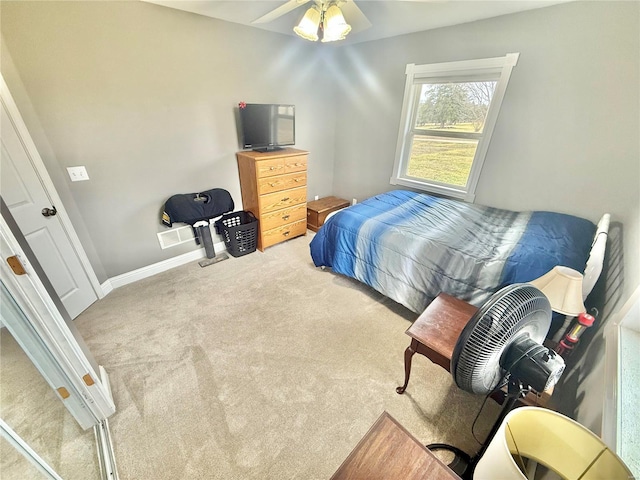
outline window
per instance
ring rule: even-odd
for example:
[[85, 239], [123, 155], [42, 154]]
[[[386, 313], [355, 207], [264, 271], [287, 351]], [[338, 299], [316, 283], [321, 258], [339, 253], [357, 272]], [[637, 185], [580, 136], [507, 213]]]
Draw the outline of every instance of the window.
[[406, 84], [394, 168], [391, 183], [415, 188], [473, 202], [476, 187], [492, 133], [512, 69], [517, 62], [519, 54], [513, 53], [502, 57], [467, 61], [422, 65], [409, 64], [406, 68]]

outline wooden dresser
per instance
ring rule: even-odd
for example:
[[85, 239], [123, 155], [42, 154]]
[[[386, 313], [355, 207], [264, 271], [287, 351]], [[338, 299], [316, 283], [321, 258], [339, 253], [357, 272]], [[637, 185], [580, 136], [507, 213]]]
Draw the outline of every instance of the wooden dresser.
[[290, 148], [269, 152], [243, 151], [237, 153], [243, 208], [253, 213], [259, 221], [259, 233], [257, 247], [261, 252], [268, 247], [291, 238], [306, 234], [307, 226], [307, 151]]

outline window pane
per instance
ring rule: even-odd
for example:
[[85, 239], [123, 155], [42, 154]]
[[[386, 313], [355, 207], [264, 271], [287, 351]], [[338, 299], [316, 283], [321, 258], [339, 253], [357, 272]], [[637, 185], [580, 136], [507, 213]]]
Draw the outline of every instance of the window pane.
[[415, 135], [412, 142], [411, 152], [407, 169], [407, 175], [429, 181], [433, 181], [463, 187], [467, 184], [478, 141], [469, 139], [444, 139], [440, 137], [434, 137]]
[[485, 120], [497, 81], [484, 81], [480, 82], [422, 84], [415, 125], [415, 129], [424, 129], [459, 132], [467, 132], [482, 133], [484, 126]]

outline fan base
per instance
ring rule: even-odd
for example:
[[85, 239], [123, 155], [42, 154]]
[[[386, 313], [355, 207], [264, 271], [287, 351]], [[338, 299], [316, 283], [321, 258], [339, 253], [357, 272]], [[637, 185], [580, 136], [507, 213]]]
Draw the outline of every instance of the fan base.
[[216, 256], [212, 258], [207, 258], [197, 263], [202, 267], [206, 267], [220, 262], [229, 259], [228, 255], [224, 253], [221, 254]]

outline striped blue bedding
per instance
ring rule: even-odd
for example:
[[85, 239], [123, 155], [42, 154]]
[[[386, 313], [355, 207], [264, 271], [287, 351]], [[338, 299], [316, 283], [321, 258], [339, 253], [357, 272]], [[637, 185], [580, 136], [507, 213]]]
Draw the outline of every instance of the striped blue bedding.
[[569, 215], [550, 212], [516, 212], [477, 205], [408, 191], [396, 190], [376, 196], [339, 212], [327, 220], [309, 244], [314, 265], [331, 267], [333, 271], [359, 280], [418, 314], [442, 291], [478, 306], [493, 293], [505, 285], [533, 280], [560, 264], [583, 272], [596, 228], [591, 221]]

